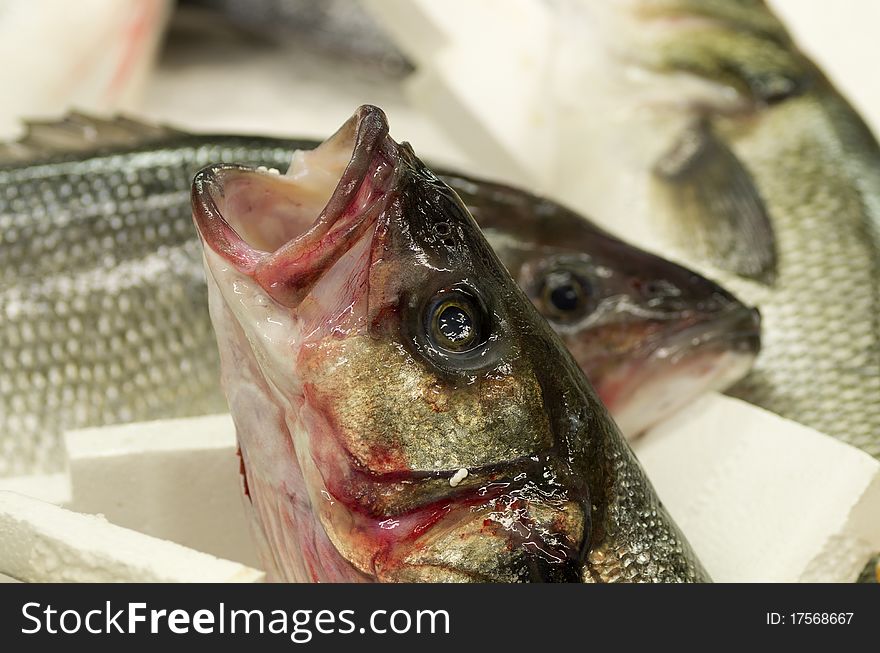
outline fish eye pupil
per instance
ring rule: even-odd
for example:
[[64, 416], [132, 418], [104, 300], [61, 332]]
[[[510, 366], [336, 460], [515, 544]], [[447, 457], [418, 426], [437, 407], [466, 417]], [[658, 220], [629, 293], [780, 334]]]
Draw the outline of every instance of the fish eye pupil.
[[446, 305], [439, 311], [437, 319], [438, 329], [445, 339], [452, 343], [457, 344], [466, 342], [472, 338], [473, 332], [473, 322], [471, 318], [468, 314], [462, 307], [455, 305]]
[[560, 311], [569, 312], [577, 309], [580, 304], [580, 294], [573, 284], [569, 283], [555, 287], [551, 290], [550, 299], [554, 306]]
[[559, 322], [570, 322], [579, 319], [591, 309], [592, 288], [588, 281], [582, 276], [573, 271], [566, 269], [555, 269], [543, 278], [540, 294], [545, 315]]

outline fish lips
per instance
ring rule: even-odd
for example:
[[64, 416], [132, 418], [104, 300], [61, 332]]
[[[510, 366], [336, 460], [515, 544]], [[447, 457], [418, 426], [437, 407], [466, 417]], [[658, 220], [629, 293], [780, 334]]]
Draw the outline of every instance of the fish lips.
[[[370, 562], [371, 572], [384, 581], [435, 582], [466, 581], [497, 582], [581, 582], [591, 529], [589, 499], [572, 484], [557, 484], [547, 479], [554, 477], [552, 455], [544, 455], [473, 471], [460, 486], [446, 489], [423, 504], [411, 506], [401, 513], [388, 506], [381, 507], [371, 520], [380, 520], [381, 538], [374, 527], [365, 526], [355, 530], [361, 535], [373, 533], [367, 540], [349, 543], [365, 550], [378, 547]], [[448, 472], [410, 475], [405, 482], [413, 489], [412, 484], [447, 482]], [[357, 512], [364, 510], [360, 504], [351, 508]]]
[[219, 164], [205, 167], [195, 175], [191, 194], [194, 223], [203, 242], [240, 272], [254, 279], [273, 300], [288, 308], [296, 308], [321, 277], [378, 222], [396, 179], [397, 146], [388, 136], [388, 125], [384, 113], [376, 107], [363, 106], [332, 136], [319, 147], [350, 149], [351, 157], [327, 202], [316, 218], [303, 213], [297, 186], [285, 176], [241, 165]]
[[669, 338], [664, 347], [675, 348], [691, 346], [697, 349], [721, 348], [749, 355], [755, 357], [759, 354], [761, 345], [761, 315], [759, 309], [736, 305], [718, 313], [698, 320], [694, 323], [686, 325]]
[[587, 370], [588, 375], [593, 379], [600, 397], [613, 413], [619, 426], [629, 437], [636, 436], [706, 392], [725, 390], [748, 373], [760, 352], [761, 342], [761, 318], [758, 310], [736, 303], [717, 313], [705, 314], [674, 322], [654, 338], [647, 338], [639, 345], [617, 356], [613, 363], [606, 362], [603, 369], [612, 371]]
[[757, 356], [761, 346], [761, 316], [759, 310], [736, 302], [727, 304], [717, 310], [709, 311], [690, 311], [667, 318], [668, 325], [661, 327], [658, 335], [638, 340], [624, 355], [645, 360], [684, 359], [695, 353], [722, 350]]

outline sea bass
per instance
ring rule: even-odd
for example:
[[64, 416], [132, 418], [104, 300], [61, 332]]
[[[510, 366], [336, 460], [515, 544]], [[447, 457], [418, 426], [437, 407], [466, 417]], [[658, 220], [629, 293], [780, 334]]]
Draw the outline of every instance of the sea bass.
[[562, 107], [579, 164], [560, 170], [562, 185], [579, 191], [566, 199], [632, 240], [698, 269], [759, 308], [763, 317], [763, 350], [752, 373], [731, 393], [880, 456], [880, 149], [869, 129], [823, 74], [796, 47], [783, 25], [760, 0], [553, 0], [566, 15], [567, 42], [581, 52]]
[[[315, 148], [316, 141], [191, 134], [122, 119], [104, 120], [73, 114], [60, 123], [32, 123], [24, 140], [0, 148], [0, 316], [0, 476], [61, 467], [60, 432], [70, 428], [223, 411], [226, 405], [218, 386], [219, 366], [205, 298], [205, 281], [197, 238], [191, 223], [189, 185], [196, 170], [215, 160], [287, 168], [292, 150]], [[465, 199], [514, 275], [560, 332], [630, 436], [709, 389], [718, 389], [745, 373], [757, 352], [757, 316], [718, 286], [682, 268], [623, 244], [553, 203], [520, 190], [448, 173], [441, 176]]]
[[250, 506], [262, 560], [271, 579], [281, 581], [471, 581], [516, 582], [701, 581], [708, 577], [660, 504], [630, 449], [564, 345], [510, 276], [455, 193], [420, 162], [409, 145], [391, 140], [383, 112], [364, 105], [336, 134], [312, 151], [297, 151], [286, 176], [228, 163], [209, 166], [195, 176], [192, 193], [193, 217], [204, 245], [211, 315], [219, 344], [223, 386], [238, 433], [244, 492]]

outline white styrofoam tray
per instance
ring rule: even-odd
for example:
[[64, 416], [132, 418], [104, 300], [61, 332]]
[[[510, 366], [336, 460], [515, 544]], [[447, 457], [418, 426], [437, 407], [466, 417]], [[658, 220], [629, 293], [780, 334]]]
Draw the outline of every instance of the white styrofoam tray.
[[[228, 414], [76, 431], [66, 435], [70, 475], [11, 479], [0, 482], [0, 573], [24, 580], [150, 580], [261, 581], [241, 502], [234, 428]], [[880, 463], [859, 450], [743, 402], [719, 395], [709, 395], [638, 440], [634, 446], [659, 494], [715, 581], [853, 581], [880, 543]]]

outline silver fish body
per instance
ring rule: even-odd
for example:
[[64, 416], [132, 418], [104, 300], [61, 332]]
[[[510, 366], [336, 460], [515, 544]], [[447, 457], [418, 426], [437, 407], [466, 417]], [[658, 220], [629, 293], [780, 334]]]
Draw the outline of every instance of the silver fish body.
[[[874, 137], [849, 106], [830, 87], [782, 104], [768, 112], [760, 127], [738, 142], [772, 217], [779, 255], [777, 278], [769, 285], [721, 273], [718, 277], [759, 306], [765, 319], [764, 352], [754, 372], [732, 389], [731, 393], [813, 427], [880, 457], [880, 150]], [[765, 148], [770, 138], [776, 141], [772, 156]]]
[[218, 146], [198, 139], [162, 147], [0, 169], [0, 306], [3, 342], [0, 371], [0, 475], [59, 469], [62, 462], [59, 434], [64, 430], [93, 425], [222, 412], [226, 405], [217, 387], [218, 364], [204, 296], [205, 281], [188, 212], [187, 181], [199, 167], [220, 156], [259, 163], [275, 161], [288, 151], [233, 138]]

